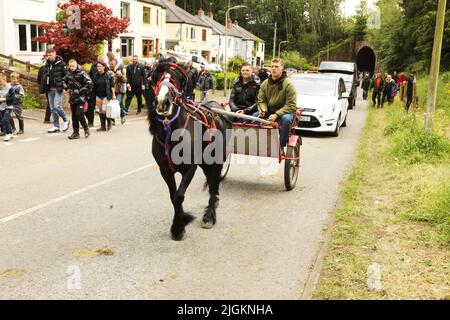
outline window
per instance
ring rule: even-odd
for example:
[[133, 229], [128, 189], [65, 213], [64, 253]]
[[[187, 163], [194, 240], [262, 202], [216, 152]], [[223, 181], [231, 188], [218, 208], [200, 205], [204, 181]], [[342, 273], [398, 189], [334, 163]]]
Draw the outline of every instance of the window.
[[190, 28], [186, 27], [186, 39], [190, 38], [189, 37], [189, 29]]
[[130, 4], [125, 2], [121, 2], [121, 18], [130, 18]]
[[20, 51], [27, 51], [27, 38], [26, 25], [19, 25], [19, 45]]
[[148, 24], [150, 24], [151, 20], [150, 18], [151, 12], [151, 8], [149, 7], [143, 7], [143, 23]]
[[196, 38], [195, 35], [195, 28], [193, 27], [191, 27], [191, 39], [195, 39]]
[[202, 41], [207, 41], [207, 31], [204, 29], [202, 29]]
[[134, 56], [134, 39], [130, 38], [121, 38], [121, 53], [122, 57]]
[[228, 48], [231, 48], [231, 39], [228, 39]]
[[46, 44], [32, 41], [35, 38], [44, 34], [44, 31], [38, 27], [38, 24], [18, 24], [19, 40], [19, 51], [28, 52], [45, 52], [46, 48]]
[[156, 12], [156, 23], [158, 27], [160, 23], [159, 11], [158, 9]]

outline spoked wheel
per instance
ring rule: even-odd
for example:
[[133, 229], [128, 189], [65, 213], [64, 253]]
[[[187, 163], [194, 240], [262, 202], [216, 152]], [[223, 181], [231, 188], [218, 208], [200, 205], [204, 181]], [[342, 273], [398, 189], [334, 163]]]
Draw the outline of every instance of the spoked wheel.
[[285, 160], [284, 174], [285, 188], [289, 191], [295, 188], [298, 178], [299, 169], [300, 163], [300, 146], [296, 145], [295, 147], [290, 146], [287, 148], [286, 157], [290, 159]]
[[229, 153], [223, 165], [222, 171], [221, 172], [220, 179], [222, 182], [225, 178], [229, 170], [231, 162], [231, 153]]

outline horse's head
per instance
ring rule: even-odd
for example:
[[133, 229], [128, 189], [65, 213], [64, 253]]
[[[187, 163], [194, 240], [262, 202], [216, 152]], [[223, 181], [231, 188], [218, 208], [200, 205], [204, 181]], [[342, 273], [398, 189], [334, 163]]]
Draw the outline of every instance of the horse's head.
[[154, 88], [156, 100], [154, 101], [156, 114], [162, 117], [170, 117], [174, 111], [175, 107], [181, 98], [185, 84], [187, 80], [187, 76], [179, 65], [176, 64], [169, 61], [162, 61], [155, 67], [154, 77], [156, 84]]
[[171, 82], [171, 75], [167, 73], [161, 80], [157, 88], [156, 97], [155, 104], [156, 102], [156, 112], [159, 116], [166, 117], [170, 117], [172, 114], [174, 105], [176, 104], [177, 92], [176, 88]]

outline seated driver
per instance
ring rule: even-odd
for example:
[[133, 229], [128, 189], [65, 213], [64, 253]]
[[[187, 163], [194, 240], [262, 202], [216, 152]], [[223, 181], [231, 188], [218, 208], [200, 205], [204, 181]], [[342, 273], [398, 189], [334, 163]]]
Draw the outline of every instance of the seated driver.
[[263, 118], [273, 122], [277, 122], [280, 126], [280, 144], [282, 152], [285, 156], [284, 148], [287, 144], [291, 127], [297, 106], [297, 95], [295, 86], [287, 77], [286, 73], [284, 70], [284, 62], [280, 59], [276, 58], [272, 60], [271, 71], [271, 76], [262, 83], [258, 97], [258, 111], [252, 116]]
[[[248, 63], [244, 63], [241, 68], [240, 75], [234, 82], [232, 91], [230, 97], [229, 103], [231, 111], [240, 114], [250, 115], [254, 114], [257, 110], [258, 100], [258, 94], [261, 84], [260, 80], [257, 76], [253, 74], [252, 66]], [[235, 118], [235, 121], [239, 121], [244, 122], [241, 118]]]

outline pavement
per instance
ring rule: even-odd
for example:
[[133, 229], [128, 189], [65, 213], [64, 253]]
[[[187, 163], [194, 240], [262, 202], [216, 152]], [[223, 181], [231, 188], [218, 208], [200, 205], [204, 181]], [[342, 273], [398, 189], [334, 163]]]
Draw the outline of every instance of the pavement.
[[[325, 231], [338, 200], [342, 182], [353, 163], [367, 115], [368, 104], [358, 99], [357, 105], [349, 114], [347, 127], [342, 129], [339, 138], [304, 133], [299, 180], [294, 191], [284, 191], [283, 166], [272, 162], [278, 170], [270, 174], [260, 174], [260, 164], [232, 165], [226, 179], [221, 185], [221, 199], [217, 214], [218, 222], [214, 229], [206, 230], [200, 227], [201, 218], [209, 196], [203, 190], [204, 176], [198, 171], [187, 192], [184, 208], [198, 218], [187, 227], [187, 239], [181, 242], [171, 241], [169, 231], [173, 215], [168, 191], [150, 151], [152, 141], [145, 116], [130, 116], [125, 125], [117, 125], [109, 132], [93, 132], [91, 138], [72, 141], [66, 139], [70, 132], [49, 135], [46, 131], [51, 125], [43, 125], [43, 113], [26, 112], [25, 135], [16, 137], [9, 143], [0, 142], [2, 192], [0, 199], [0, 299], [299, 299], [304, 297], [325, 238]], [[29, 120], [34, 117], [40, 121]]]

